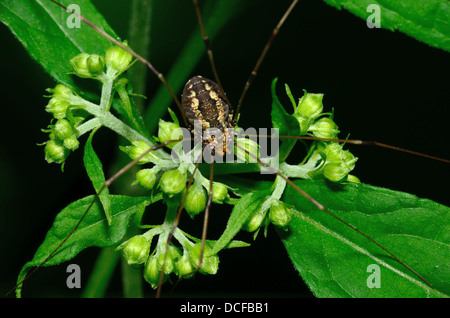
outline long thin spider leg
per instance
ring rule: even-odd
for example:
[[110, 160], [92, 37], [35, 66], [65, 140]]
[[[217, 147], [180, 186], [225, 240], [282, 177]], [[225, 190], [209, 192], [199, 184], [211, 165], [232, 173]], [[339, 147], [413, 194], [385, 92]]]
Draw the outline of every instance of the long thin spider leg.
[[178, 208], [176, 217], [173, 223], [172, 228], [168, 236], [166, 243], [166, 249], [163, 261], [161, 268], [158, 286], [156, 294], [156, 298], [160, 298], [162, 287], [164, 275], [164, 271], [168, 253], [169, 249], [169, 245], [172, 239], [174, 232], [178, 226], [181, 215], [188, 192], [193, 182], [196, 171], [197, 172], [199, 164], [202, 162], [199, 159], [192, 174], [188, 181], [186, 189], [179, 207]]
[[180, 102], [178, 98], [169, 84], [162, 73], [157, 70], [150, 62], [134, 51], [130, 48], [126, 46], [122, 43], [95, 25], [90, 21], [83, 16], [69, 10], [63, 5], [54, 0], [49, 0], [62, 8], [66, 11], [74, 15], [78, 18], [84, 23], [103, 36], [109, 40], [109, 41], [125, 50], [134, 56], [138, 60], [147, 66], [158, 78], [166, 87], [170, 93], [178, 108], [181, 114], [186, 127], [188, 126], [188, 123]]
[[[313, 140], [332, 141], [350, 144], [360, 145], [375, 146], [389, 149], [410, 154], [417, 156], [419, 156], [430, 159], [439, 161], [445, 163], [450, 163], [450, 160], [418, 152], [404, 148], [399, 147], [375, 141], [354, 140], [350, 139], [334, 139], [320, 138], [305, 136], [301, 136], [297, 139], [309, 140]], [[281, 138], [292, 138], [296, 139], [298, 137], [290, 136], [278, 136]]]
[[276, 26], [273, 30], [268, 40], [251, 73], [245, 84], [244, 88], [239, 99], [236, 110], [233, 116], [233, 120], [236, 120], [243, 102], [245, 96], [250, 86], [257, 75], [260, 66], [265, 57], [275, 38], [283, 24], [298, 2], [298, 0], [293, 0], [291, 4], [282, 17]]
[[78, 221], [74, 228], [71, 231], [60, 243], [39, 265], [34, 268], [18, 283], [10, 290], [4, 295], [7, 296], [20, 286], [31, 276], [50, 260], [57, 252], [75, 232], [79, 227], [86, 216], [96, 201], [99, 196], [105, 188], [109, 187], [114, 181], [126, 172], [136, 164], [140, 160], [144, 157], [151, 152], [161, 148], [171, 143], [177, 142], [183, 139], [179, 139], [177, 140], [171, 140], [163, 142], [150, 148], [138, 157], [126, 165], [107, 180], [105, 182], [98, 192], [93, 198], [86, 210]]
[[[308, 140], [317, 141], [326, 141], [344, 143], [356, 145], [360, 145], [373, 146], [380, 147], [413, 155], [450, 164], [450, 160], [443, 158], [423, 153], [392, 145], [383, 143], [376, 141], [369, 141], [353, 139], [339, 139], [325, 138], [306, 136], [285, 136], [279, 135], [281, 136], [276, 136], [277, 138], [290, 139]], [[245, 136], [252, 137], [257, 137], [272, 138], [272, 135], [259, 135], [245, 134]]]
[[258, 161], [258, 163], [268, 169], [273, 173], [282, 178], [300, 194], [309, 201], [313, 204], [320, 210], [326, 213], [334, 218], [346, 226], [352, 229], [376, 245], [388, 254], [394, 259], [410, 271], [424, 282], [430, 286], [433, 286], [426, 279], [404, 262], [371, 237], [345, 221], [326, 209], [323, 205], [302, 189], [288, 178], [281, 173], [276, 169], [270, 166], [262, 161], [256, 156], [239, 145], [235, 145], [239, 148]]
[[225, 98], [228, 105], [231, 107], [231, 104], [224, 90], [220, 80], [214, 60], [213, 53], [210, 43], [210, 41], [205, 29], [202, 16], [201, 13], [197, 0], [193, 0], [193, 2], [195, 9], [202, 36], [207, 52], [208, 57], [213, 73], [216, 83], [218, 84], [222, 94]]
[[210, 182], [209, 187], [208, 198], [204, 213], [204, 217], [202, 233], [201, 244], [201, 248], [199, 258], [199, 263], [197, 267], [197, 271], [201, 269], [203, 261], [204, 249], [206, 242], [208, 224], [209, 218], [209, 214], [210, 208], [212, 204], [213, 188], [213, 183], [214, 165], [214, 161], [212, 161], [210, 165]]

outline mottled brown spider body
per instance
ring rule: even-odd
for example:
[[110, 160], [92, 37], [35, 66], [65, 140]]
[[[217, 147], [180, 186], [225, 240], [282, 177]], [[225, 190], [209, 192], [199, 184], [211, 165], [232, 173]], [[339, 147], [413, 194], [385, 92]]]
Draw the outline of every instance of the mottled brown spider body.
[[202, 133], [211, 128], [218, 128], [222, 133], [223, 137], [221, 141], [216, 139], [215, 136], [203, 136], [202, 142], [204, 147], [209, 146], [216, 146], [223, 141], [223, 153], [220, 151], [221, 156], [226, 152], [226, 145], [234, 135], [228, 134], [229, 128], [233, 129], [235, 125], [233, 118], [233, 112], [218, 84], [211, 80], [200, 76], [193, 76], [185, 85], [182, 96], [182, 107], [189, 125], [189, 130], [194, 133], [194, 125], [195, 121], [201, 121], [202, 129]]

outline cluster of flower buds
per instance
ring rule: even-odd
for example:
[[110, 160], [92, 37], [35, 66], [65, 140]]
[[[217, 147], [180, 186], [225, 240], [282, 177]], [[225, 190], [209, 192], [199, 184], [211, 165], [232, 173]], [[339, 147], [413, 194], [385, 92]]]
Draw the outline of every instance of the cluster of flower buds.
[[[323, 113], [323, 94], [312, 94], [305, 91], [304, 96], [299, 101], [293, 114], [297, 119], [300, 125], [301, 134], [312, 134], [313, 137], [328, 139], [338, 139], [339, 130], [338, 127], [330, 114]], [[319, 174], [332, 181], [338, 182], [350, 179], [353, 181], [359, 181], [355, 177], [348, 174], [354, 169], [357, 159], [349, 150], [343, 150], [343, 145], [333, 141], [328, 142], [319, 142], [316, 149], [312, 156], [318, 154], [323, 159], [323, 163], [320, 169], [312, 172], [310, 176], [315, 176]]]
[[149, 256], [145, 264], [143, 275], [145, 280], [154, 288], [158, 286], [162, 271], [163, 273], [163, 277], [162, 284], [166, 281], [172, 273], [181, 278], [192, 278], [197, 271], [203, 274], [216, 274], [220, 260], [216, 254], [212, 255], [209, 254], [210, 249], [206, 244], [203, 252], [201, 264], [200, 261], [201, 243], [196, 243], [195, 245], [183, 246], [181, 253], [179, 248], [170, 243], [169, 248], [166, 254], [166, 244], [162, 245], [159, 247], [157, 246], [153, 255]]
[[[139, 158], [138, 164], [154, 163], [153, 167], [139, 170], [136, 175], [136, 181], [133, 183], [139, 185], [145, 189], [150, 190], [157, 186], [163, 192], [166, 203], [180, 204], [179, 203], [186, 189], [187, 174], [182, 164], [177, 168], [167, 168], [164, 163], [152, 152], [148, 152], [150, 146], [144, 141], [133, 141], [131, 146], [120, 147], [133, 160]], [[209, 180], [203, 179], [203, 182], [197, 180], [189, 187], [184, 204], [184, 207], [191, 217], [193, 217], [205, 209], [209, 190]], [[178, 122], [173, 122], [160, 120], [157, 141], [162, 142], [181, 139], [184, 136]], [[218, 182], [214, 182], [212, 200], [213, 203], [223, 204], [225, 200], [229, 197], [227, 186]], [[172, 148], [176, 143], [170, 143], [165, 146]]]
[[323, 157], [324, 163], [319, 170], [313, 173], [322, 173], [324, 177], [325, 177], [331, 181], [338, 182], [346, 180], [350, 177], [350, 181], [356, 182], [359, 180], [355, 177], [348, 174], [354, 169], [357, 158], [348, 150], [343, 150], [343, 145], [336, 142], [332, 142], [324, 145], [322, 144], [319, 145], [316, 151]]
[[289, 223], [291, 219], [292, 215], [292, 211], [281, 201], [274, 199], [268, 210], [261, 207], [252, 214], [247, 220], [243, 227], [243, 229], [249, 232], [254, 232], [258, 230], [258, 229], [271, 223], [278, 227], [285, 228]]
[[[79, 147], [77, 128], [85, 118], [83, 117], [76, 117], [75, 113], [77, 108], [83, 108], [78, 104], [80, 101], [80, 97], [76, 96], [69, 87], [58, 83], [55, 88], [47, 90], [52, 94], [46, 107], [46, 111], [52, 114], [53, 118], [57, 120], [55, 124], [48, 125], [48, 129], [42, 131], [49, 133], [49, 139], [45, 144], [45, 157], [48, 163], [53, 162], [63, 164], [71, 152]], [[75, 75], [83, 78], [90, 78], [97, 79], [103, 82], [109, 81], [113, 81], [131, 65], [132, 55], [125, 50], [117, 46], [109, 48], [106, 52], [105, 57], [93, 54], [82, 53], [69, 60]]]
[[337, 126], [331, 117], [324, 117], [325, 113], [323, 113], [323, 94], [308, 93], [304, 90], [304, 95], [299, 100], [298, 105], [296, 105], [293, 115], [299, 121], [301, 135], [312, 133], [315, 137], [322, 138], [331, 138], [329, 139], [337, 138], [339, 131]]
[[[97, 79], [101, 81], [106, 80], [105, 76], [115, 78], [128, 69], [132, 64], [132, 56], [130, 53], [118, 46], [113, 46], [106, 50], [105, 56], [94, 54], [80, 53], [69, 61], [76, 75], [82, 78], [88, 78]], [[126, 42], [122, 43], [127, 46]]]
[[76, 127], [85, 119], [81, 117], [75, 117], [72, 113], [70, 107], [72, 105], [74, 95], [71, 89], [59, 83], [55, 88], [47, 90], [53, 94], [46, 108], [46, 111], [52, 114], [56, 123], [48, 126], [48, 128], [42, 131], [49, 133], [49, 140], [45, 144], [45, 159], [49, 162], [64, 163], [70, 152], [78, 148], [79, 146], [78, 137]]
[[203, 251], [201, 264], [200, 265], [201, 243], [193, 243], [186, 240], [181, 249], [170, 242], [167, 251], [167, 245], [165, 240], [158, 240], [158, 244], [150, 254], [151, 248], [152, 237], [149, 238], [145, 234], [134, 236], [120, 245], [116, 250], [121, 250], [129, 265], [136, 267], [144, 265], [143, 275], [145, 280], [154, 288], [158, 286], [160, 279], [162, 273], [164, 283], [172, 273], [181, 278], [190, 278], [198, 271], [203, 274], [215, 274], [218, 269], [219, 259], [216, 254], [212, 255], [210, 253], [211, 249], [206, 244]]

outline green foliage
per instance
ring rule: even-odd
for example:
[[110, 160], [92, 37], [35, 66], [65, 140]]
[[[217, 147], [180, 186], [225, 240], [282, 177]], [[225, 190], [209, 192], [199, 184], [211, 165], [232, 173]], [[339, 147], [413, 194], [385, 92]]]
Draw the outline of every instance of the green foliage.
[[[62, 9], [50, 1], [10, 1], [2, 0], [0, 4], [0, 20], [9, 27], [11, 31], [24, 46], [33, 59], [37, 61], [56, 81], [76, 90], [77, 86], [71, 74], [72, 70], [68, 61], [80, 53], [98, 54], [102, 56], [111, 45], [110, 42], [88, 27], [70, 29], [66, 27], [67, 15], [62, 13]], [[83, 15], [111, 35], [116, 37], [115, 33], [109, 26], [103, 17], [88, 0], [81, 0], [76, 3], [83, 8]], [[74, 2], [69, 0], [59, 1], [66, 6]]]
[[[71, 259], [86, 248], [94, 246], [101, 247], [114, 246], [122, 240], [126, 232], [129, 223], [132, 216], [140, 211], [152, 202], [148, 197], [134, 197], [111, 195], [111, 226], [109, 226], [101, 205], [98, 201], [95, 201], [92, 207], [77, 229], [67, 240], [63, 245], [47, 262], [44, 266], [49, 266], [62, 263]], [[73, 230], [93, 200], [95, 196], [88, 196], [88, 197], [72, 202], [57, 215], [51, 229], [47, 233], [45, 239], [36, 252], [32, 260], [26, 263], [23, 267], [18, 278], [18, 284], [25, 278], [31, 268], [38, 266], [54, 251]], [[21, 289], [21, 285], [16, 292], [17, 296], [20, 297]]]
[[[326, 215], [317, 211], [316, 207], [295, 192], [292, 188], [288, 188], [284, 195], [287, 204], [292, 204], [296, 210], [288, 232], [278, 231], [281, 238], [295, 267], [313, 292], [318, 297], [447, 297], [450, 293], [448, 260], [450, 256], [450, 249], [448, 245], [448, 222], [449, 208], [427, 199], [420, 199], [413, 195], [363, 184], [327, 185], [322, 181], [303, 180], [294, 182], [323, 204], [331, 212], [349, 222], [384, 246], [389, 246], [389, 250], [417, 271], [433, 285], [429, 286], [385, 253], [378, 247], [354, 231]], [[381, 268], [381, 288], [368, 288], [367, 281], [369, 274], [366, 269], [372, 264], [378, 264]]]
[[[154, 164], [148, 182], [141, 181], [148, 169], [139, 170], [137, 183], [152, 192], [142, 197], [110, 195], [108, 188], [103, 187], [105, 180], [102, 163], [95, 152], [92, 143], [95, 131], [103, 126], [126, 138], [132, 146], [121, 147], [132, 159], [136, 159], [154, 145], [151, 134], [145, 127], [142, 117], [130, 97], [133, 93], [125, 78], [117, 78], [132, 64], [130, 55], [118, 47], [110, 48], [110, 43], [89, 28], [65, 32], [65, 18], [60, 9], [50, 2], [39, 1], [20, 4], [13, 1], [1, 1], [0, 17], [22, 43], [33, 58], [58, 82], [68, 86], [60, 93], [57, 85], [51, 92], [64, 96], [64, 101], [50, 102], [47, 109], [56, 119], [63, 120], [66, 126], [59, 130], [50, 125], [47, 147], [53, 149], [49, 162], [64, 163], [70, 151], [78, 147], [77, 138], [91, 131], [84, 148], [84, 166], [96, 192], [101, 191], [88, 213], [84, 214], [95, 197], [91, 196], [72, 202], [58, 214], [52, 227], [31, 261], [24, 265], [18, 279], [19, 284], [33, 267], [54, 265], [70, 260], [87, 247], [127, 246], [133, 239], [123, 242], [129, 222], [133, 217], [145, 232], [139, 238], [140, 243], [122, 251], [129, 262], [143, 265], [145, 279], [154, 287], [158, 285], [160, 273], [164, 269], [164, 281], [172, 274], [186, 278], [192, 277], [199, 262], [201, 240], [177, 228], [171, 233], [177, 207], [185, 190], [186, 181], [193, 173], [194, 164], [185, 160], [174, 162], [166, 152], [159, 150], [147, 154], [138, 164]], [[260, 181], [232, 177], [233, 166], [223, 168], [223, 183], [213, 183], [213, 203], [234, 205], [224, 231], [217, 240], [207, 240], [201, 274], [216, 274], [219, 262], [218, 254], [223, 248], [244, 247], [250, 244], [233, 240], [241, 230], [253, 231], [255, 239], [262, 227], [266, 236], [269, 224], [275, 224], [293, 264], [315, 295], [321, 297], [441, 297], [449, 294], [447, 260], [450, 254], [446, 240], [448, 233], [448, 208], [428, 200], [422, 200], [408, 194], [345, 181], [358, 179], [350, 174], [357, 160], [342, 144], [320, 141], [312, 142], [305, 158], [298, 165], [285, 162], [295, 145], [296, 139], [285, 139], [279, 150], [280, 171], [288, 178], [315, 179], [295, 182], [332, 212], [364, 231], [429, 279], [433, 287], [427, 285], [373, 244], [353, 230], [320, 211], [279, 177], [272, 181]], [[294, 107], [294, 112], [289, 114], [278, 98], [275, 79], [271, 85], [272, 101], [272, 123], [281, 136], [298, 136], [305, 135], [336, 138], [339, 131], [332, 115], [323, 112], [322, 94], [303, 94], [297, 105], [291, 89], [286, 85], [287, 94]], [[438, 36], [424, 27], [429, 21], [413, 17], [407, 27], [400, 26], [405, 8], [398, 6], [385, 12], [399, 12], [390, 20], [383, 20], [382, 27], [396, 25], [399, 29], [430, 44], [448, 50], [446, 32]], [[193, 37], [177, 62], [185, 66], [177, 73], [169, 73], [168, 78], [175, 90], [182, 86], [183, 79], [203, 53], [203, 44]], [[211, 18], [205, 22], [211, 38], [215, 35], [237, 7], [238, 1], [221, 1], [211, 9]], [[165, 192], [164, 200], [168, 207], [164, 223], [159, 225], [141, 225], [146, 206], [162, 198], [161, 191]], [[73, 71], [82, 77], [98, 79], [103, 85], [99, 105], [90, 101], [91, 94], [82, 91], [72, 75]], [[194, 217], [205, 204], [205, 190], [209, 190], [209, 180], [198, 170], [193, 177], [202, 194], [201, 202], [189, 202]], [[89, 1], [82, 1], [83, 15], [112, 35], [116, 36]], [[371, 264], [380, 264], [383, 288], [367, 288], [367, 266]], [[154, 113], [142, 116], [154, 122], [149, 127], [155, 127], [167, 104], [158, 92], [153, 101], [157, 106]], [[358, 5], [351, 1], [326, 1], [337, 7], [341, 5], [358, 14]], [[437, 16], [445, 16], [447, 4], [437, 1]], [[110, 110], [117, 92], [119, 102], [112, 108], [122, 116], [117, 118]], [[163, 122], [171, 128], [178, 127], [178, 122], [171, 113], [173, 122]], [[446, 20], [438, 19], [439, 32], [445, 26]], [[150, 249], [152, 238], [158, 236], [156, 248]], [[179, 144], [173, 147], [184, 160]], [[64, 95], [69, 86], [76, 94]], [[166, 244], [169, 234], [173, 235], [173, 242]], [[183, 175], [174, 181], [174, 173]], [[245, 160], [251, 159], [251, 155], [245, 154]], [[20, 297], [21, 285], [16, 292]], [[80, 218], [81, 222], [72, 234]]]
[[413, 0], [346, 0], [323, 0], [328, 4], [341, 10], [343, 8], [349, 11], [359, 17], [366, 20], [372, 13], [371, 11], [367, 12], [368, 5], [378, 5], [380, 8], [381, 21], [380, 26], [393, 31], [397, 30], [429, 45], [450, 52], [450, 3], [446, 0], [423, 0], [419, 1]]

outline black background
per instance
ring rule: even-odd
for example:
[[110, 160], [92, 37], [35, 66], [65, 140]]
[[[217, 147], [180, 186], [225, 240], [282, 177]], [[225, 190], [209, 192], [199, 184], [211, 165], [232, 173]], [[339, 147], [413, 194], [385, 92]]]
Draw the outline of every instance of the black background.
[[[270, 127], [271, 94], [270, 85], [273, 78], [278, 76], [278, 95], [283, 97], [284, 83], [288, 83], [296, 97], [300, 97], [303, 90], [325, 93], [324, 104], [326, 109], [335, 108], [335, 119], [344, 137], [350, 133], [350, 138], [379, 141], [442, 157], [448, 157], [449, 117], [448, 81], [449, 66], [447, 53], [418, 42], [403, 34], [382, 29], [369, 29], [364, 21], [344, 11], [339, 11], [319, 1], [308, 0], [300, 2], [281, 30], [245, 100], [241, 113], [240, 127]], [[30, 57], [3, 24], [0, 28], [2, 43], [0, 54], [2, 111], [0, 173], [2, 187], [0, 195], [0, 292], [5, 291], [13, 286], [22, 265], [31, 258], [50, 227], [56, 213], [71, 202], [93, 192], [82, 166], [81, 150], [71, 155], [62, 174], [58, 165], [49, 165], [44, 161], [43, 148], [35, 145], [48, 138], [39, 130], [48, 124], [50, 117], [44, 110], [47, 101], [43, 96], [47, 87], [52, 87], [56, 84]], [[176, 289], [174, 296], [255, 296], [259, 297], [312, 296], [292, 266], [275, 232], [271, 229], [266, 240], [260, 235], [252, 248], [222, 252], [219, 272], [215, 277], [199, 275], [193, 280], [183, 282]], [[257, 5], [229, 22], [225, 28], [212, 42], [220, 77], [231, 102], [236, 101], [247, 78], [271, 31], [291, 1], [252, 1]], [[379, 148], [351, 146], [352, 152], [360, 159], [354, 172], [363, 182], [415, 194], [448, 205], [448, 165]], [[173, 10], [156, 16], [151, 41], [151, 61], [161, 72], [167, 72], [197, 22], [190, 1], [173, 1]], [[75, 297], [80, 292], [68, 290], [65, 285], [65, 265], [42, 269], [25, 284], [24, 297]], [[126, 38], [128, 11], [123, 1], [95, 1], [96, 6], [122, 38]], [[96, 150], [105, 163], [112, 161], [116, 147], [113, 134], [103, 133], [104, 143], [98, 141]], [[99, 251], [94, 248], [83, 252], [73, 262], [81, 265], [84, 283]], [[227, 211], [213, 206], [211, 236], [218, 235], [225, 225]], [[193, 75], [200, 74], [212, 78], [206, 55]], [[120, 297], [120, 281], [117, 277], [107, 295]], [[148, 91], [151, 95], [160, 85], [157, 79], [150, 75]], [[289, 101], [282, 97], [282, 102], [290, 109]]]

